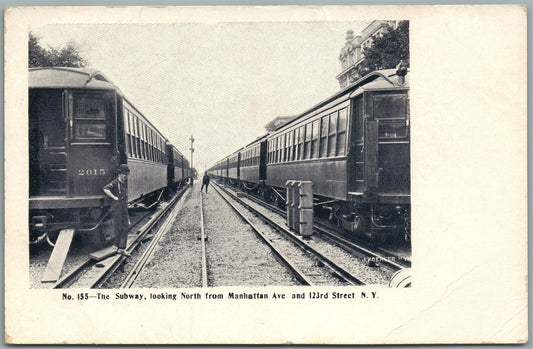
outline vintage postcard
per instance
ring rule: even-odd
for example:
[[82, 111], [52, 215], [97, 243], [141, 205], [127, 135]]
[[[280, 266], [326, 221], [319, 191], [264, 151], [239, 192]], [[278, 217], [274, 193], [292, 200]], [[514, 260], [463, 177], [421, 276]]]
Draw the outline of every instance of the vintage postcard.
[[5, 11], [5, 341], [14, 344], [376, 344], [521, 343], [528, 341], [527, 300], [527, 82], [526, 7], [518, 5], [462, 6], [12, 7]]

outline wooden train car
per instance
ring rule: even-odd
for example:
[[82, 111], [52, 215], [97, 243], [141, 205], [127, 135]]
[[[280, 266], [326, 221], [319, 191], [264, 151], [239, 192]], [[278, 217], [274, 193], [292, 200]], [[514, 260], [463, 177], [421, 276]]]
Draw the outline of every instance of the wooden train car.
[[192, 172], [189, 166], [189, 162], [184, 156], [176, 147], [169, 143], [167, 143], [167, 154], [168, 158], [167, 173], [167, 178], [168, 186], [174, 188], [178, 188], [187, 183], [187, 181], [192, 177]]
[[130, 201], [144, 200], [168, 185], [167, 140], [103, 73], [95, 70], [82, 68], [31, 68], [29, 72], [29, 214], [30, 242], [42, 241], [48, 233], [68, 228], [74, 228], [78, 231], [97, 232], [109, 208], [110, 200], [103, 192], [102, 187], [116, 177], [115, 171], [119, 164], [127, 163], [131, 171], [128, 180], [128, 197]]
[[[283, 205], [285, 196], [285, 183], [289, 180], [304, 180], [313, 182], [315, 209], [330, 211], [330, 218], [348, 230], [380, 239], [394, 233], [402, 234], [408, 239], [410, 235], [410, 146], [409, 117], [409, 84], [406, 67], [400, 65], [397, 69], [374, 71], [283, 125], [263, 138], [258, 139], [231, 156], [236, 164], [231, 169], [240, 175], [238, 179], [249, 188], [249, 184], [266, 184], [257, 187], [262, 194]], [[254, 149], [260, 149], [258, 159]]]

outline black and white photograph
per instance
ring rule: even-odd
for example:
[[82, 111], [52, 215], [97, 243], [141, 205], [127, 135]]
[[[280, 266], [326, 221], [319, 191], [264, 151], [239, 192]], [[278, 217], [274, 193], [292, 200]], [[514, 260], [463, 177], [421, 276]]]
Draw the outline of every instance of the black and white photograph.
[[[10, 343], [187, 344], [393, 344], [428, 343], [521, 342], [527, 321], [527, 289], [513, 288], [510, 303], [493, 306], [503, 313], [501, 320], [478, 328], [470, 339], [459, 332], [446, 338], [435, 328], [427, 338], [416, 331], [430, 324], [426, 316], [447, 318], [450, 310], [472, 305], [464, 321], [486, 311], [467, 299], [474, 295], [460, 285], [476, 288], [488, 281], [485, 261], [510, 253], [516, 256], [506, 289], [527, 277], [527, 248], [511, 249], [526, 240], [525, 200], [515, 200], [513, 234], [496, 233], [510, 208], [491, 202], [494, 195], [507, 195], [509, 200], [525, 196], [524, 151], [503, 155], [501, 149], [471, 149], [482, 138], [501, 131], [508, 149], [522, 149], [525, 99], [518, 91], [527, 79], [495, 76], [495, 85], [472, 88], [490, 66], [474, 62], [479, 52], [496, 51], [510, 61], [509, 77], [519, 77], [525, 70], [524, 24], [519, 5], [492, 7], [371, 6], [157, 7], [15, 7], [6, 13], [6, 89], [18, 77], [6, 99], [6, 150], [22, 140], [6, 158], [6, 291], [6, 335]], [[43, 301], [55, 309], [80, 309], [86, 315], [62, 315], [63, 331], [45, 324], [32, 334], [21, 332], [21, 309]], [[110, 319], [92, 326], [110, 333], [79, 333], [85, 321], [130, 311], [156, 319], [150, 326], [139, 318], [125, 321], [133, 326], [115, 331]], [[492, 20], [512, 23], [513, 42], [496, 42], [518, 54], [505, 56], [500, 48], [484, 46]], [[488, 173], [498, 175], [494, 159], [508, 160], [512, 187], [501, 193], [498, 185], [486, 186]], [[501, 105], [492, 97], [497, 85], [514, 99], [510, 107]], [[284, 321], [270, 326], [264, 310], [286, 313]], [[323, 317], [315, 330], [294, 325], [312, 317]], [[168, 333], [156, 328], [158, 321], [171, 316], [175, 322]], [[464, 63], [455, 63], [463, 39], [470, 43]], [[501, 252], [494, 243], [503, 236], [515, 236]], [[28, 303], [10, 302], [18, 291], [32, 300]], [[209, 332], [197, 331], [203, 318], [214, 324]], [[508, 126], [500, 125], [500, 108], [508, 113]], [[346, 333], [330, 332], [338, 318]], [[471, 29], [477, 39], [454, 36]], [[512, 326], [508, 332], [494, 331], [499, 326]], [[471, 25], [459, 20], [471, 14]], [[354, 328], [371, 328], [363, 334]]]
[[374, 284], [409, 287], [411, 262], [409, 96], [409, 22], [404, 20], [376, 20], [334, 23], [325, 22], [272, 25], [268, 23], [102, 26], [54, 25], [29, 29], [29, 192], [30, 268], [34, 287], [85, 287], [96, 288], [337, 285], [342, 286]]

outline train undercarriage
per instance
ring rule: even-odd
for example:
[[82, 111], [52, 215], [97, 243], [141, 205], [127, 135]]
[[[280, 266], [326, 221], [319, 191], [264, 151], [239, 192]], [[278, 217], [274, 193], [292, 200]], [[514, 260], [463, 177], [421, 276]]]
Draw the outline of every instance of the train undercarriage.
[[[349, 201], [343, 201], [315, 195], [313, 199], [315, 215], [330, 222], [340, 228], [349, 235], [363, 236], [377, 243], [381, 244], [389, 240], [395, 240], [402, 239], [409, 243], [411, 238], [410, 209], [410, 204], [386, 203], [380, 203], [370, 197], [363, 197]], [[282, 209], [286, 209], [286, 189], [282, 188], [269, 186], [264, 183], [249, 183], [235, 179], [221, 179], [230, 185], [258, 196]]]
[[[66, 229], [74, 228], [77, 234], [82, 234], [96, 245], [101, 245], [112, 239], [115, 235], [115, 231], [111, 217], [111, 213], [108, 206], [102, 204], [97, 206], [73, 208], [35, 209], [31, 209], [29, 213], [29, 244], [34, 245], [45, 243], [54, 246], [60, 231]], [[176, 192], [173, 188], [166, 187], [143, 196], [129, 203], [128, 208], [131, 214], [136, 211], [146, 211], [151, 209], [163, 200], [166, 200]], [[178, 188], [183, 185], [177, 185]]]

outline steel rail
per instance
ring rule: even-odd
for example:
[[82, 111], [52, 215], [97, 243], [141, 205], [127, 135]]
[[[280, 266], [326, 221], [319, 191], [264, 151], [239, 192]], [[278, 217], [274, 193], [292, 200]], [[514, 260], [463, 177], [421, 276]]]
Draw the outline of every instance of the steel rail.
[[[52, 288], [62, 288], [71, 281], [79, 274], [84, 270], [93, 266], [96, 264], [96, 261], [89, 257], [86, 257], [77, 267], [73, 268], [70, 272], [66, 274], [54, 284]], [[130, 232], [146, 217], [152, 213], [150, 212], [142, 215], [130, 228]]]
[[[381, 255], [371, 251], [367, 248], [346, 239], [333, 232], [329, 231], [328, 228], [317, 222], [314, 221], [313, 228], [323, 235], [325, 235], [335, 241], [340, 247], [350, 250], [350, 249], [363, 254], [380, 261], [392, 268], [392, 269], [397, 270], [404, 268], [411, 268], [411, 262], [396, 255], [392, 252], [384, 249], [378, 246], [373, 247], [384, 255]], [[286, 218], [286, 212], [273, 205], [264, 202], [252, 195], [243, 192], [247, 198], [267, 208], [276, 212]], [[394, 262], [395, 259], [398, 262]]]
[[202, 287], [206, 288], [207, 286], [208, 288], [207, 267], [206, 244], [206, 238], [204, 225], [203, 202], [203, 195], [201, 190], [200, 192], [200, 219], [201, 239], [201, 243], [202, 265]]
[[350, 284], [355, 285], [365, 285], [365, 283], [358, 278], [347, 271], [325, 256], [289, 230], [282, 226], [281, 226], [254, 208], [244, 202], [234, 194], [228, 192], [222, 188], [230, 197], [237, 201], [247, 209], [262, 219], [266, 223], [278, 231], [282, 232], [303, 249], [312, 253], [331, 269], [333, 273]]
[[217, 192], [238, 214], [252, 229], [263, 241], [281, 260], [288, 268], [298, 280], [304, 285], [309, 286], [313, 286], [314, 284], [300, 269], [291, 262], [289, 258], [285, 256], [282, 252], [273, 245], [269, 240], [245, 215], [222, 194], [219, 190], [215, 184], [213, 187]]
[[[137, 233], [138, 234], [130, 245], [125, 249], [129, 252], [134, 250], [144, 240], [146, 236], [166, 213], [183, 195], [186, 189], [185, 188], [175, 196], [169, 204], [159, 212], [154, 215]], [[128, 259], [122, 255], [113, 255], [106, 259], [109, 265], [101, 270], [96, 275], [90, 282], [89, 288], [97, 288], [104, 284], [115, 271]], [[59, 280], [53, 285], [53, 288], [62, 288], [85, 270], [87, 270], [95, 266], [98, 263], [89, 257], [87, 259]], [[140, 222], [140, 220], [134, 224], [130, 230]], [[144, 216], [145, 218], [148, 214]]]
[[136, 263], [133, 268], [127, 276], [120, 287], [121, 288], [131, 288], [142, 271], [150, 258], [153, 254], [158, 244], [161, 239], [169, 229], [174, 221], [178, 213], [177, 206], [173, 206], [172, 210], [163, 223], [159, 228], [157, 232], [145, 251]]

